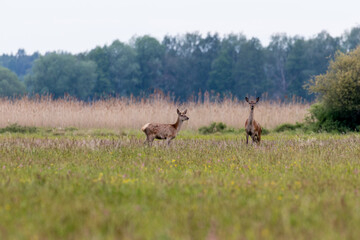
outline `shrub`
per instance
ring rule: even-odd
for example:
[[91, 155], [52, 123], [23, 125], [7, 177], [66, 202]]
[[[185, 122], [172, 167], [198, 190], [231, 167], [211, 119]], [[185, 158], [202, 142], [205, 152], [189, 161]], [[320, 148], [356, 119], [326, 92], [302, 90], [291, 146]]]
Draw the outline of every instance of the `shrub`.
[[236, 131], [232, 128], [227, 128], [226, 124], [225, 124], [221, 122], [216, 123], [215, 121], [208, 126], [204, 126], [199, 128], [198, 131], [202, 134], [210, 134], [220, 132], [218, 133], [233, 132]]
[[[245, 130], [244, 128], [236, 129], [232, 128], [228, 128], [227, 125], [221, 122], [215, 123], [217, 122], [212, 122], [209, 126], [205, 126], [201, 127], [198, 129], [199, 133], [204, 134], [223, 133], [241, 133], [245, 132]], [[263, 127], [262, 128], [262, 135], [266, 135], [270, 133], [271, 132], [267, 129]]]
[[297, 129], [302, 129], [304, 128], [304, 124], [303, 123], [299, 123], [297, 122], [296, 124], [292, 124], [288, 123], [282, 124], [278, 126], [273, 130], [276, 132], [293, 131], [295, 131]]
[[37, 129], [38, 128], [34, 127], [21, 126], [15, 123], [16, 124], [12, 124], [4, 128], [2, 128], [0, 129], [0, 133], [8, 132], [15, 133], [33, 133], [37, 131]]
[[266, 129], [267, 128], [262, 127], [262, 135], [266, 135], [270, 133], [270, 130]]
[[311, 107], [310, 112], [313, 126], [315, 130], [334, 131], [339, 131], [344, 132], [351, 130], [356, 130], [360, 124], [360, 94], [358, 94], [360, 91], [360, 45], [357, 49], [347, 54], [338, 52], [334, 60], [330, 62], [330, 64], [326, 74], [318, 75], [312, 80], [310, 82], [307, 87], [310, 92], [318, 95], [319, 102]]
[[319, 132], [323, 131], [328, 132], [348, 132], [354, 130], [356, 130], [356, 126], [351, 126], [352, 119], [348, 119], [343, 116], [342, 117], [340, 112], [331, 110], [332, 109], [327, 108], [323, 102], [322, 102], [311, 105], [310, 111], [310, 117], [306, 118], [306, 123], [307, 121], [308, 126], [312, 131]]

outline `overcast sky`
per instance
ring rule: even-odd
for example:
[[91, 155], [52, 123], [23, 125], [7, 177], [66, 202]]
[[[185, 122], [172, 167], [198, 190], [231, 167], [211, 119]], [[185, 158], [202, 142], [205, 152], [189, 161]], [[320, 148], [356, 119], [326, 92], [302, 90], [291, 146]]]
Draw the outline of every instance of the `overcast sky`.
[[204, 35], [208, 32], [213, 33], [217, 32], [221, 36], [232, 33], [242, 33], [249, 38], [254, 37], [259, 38], [265, 47], [268, 43], [272, 34], [278, 33], [285, 33], [290, 36], [299, 35], [307, 38], [312, 37], [323, 30], [327, 31], [333, 36], [341, 36], [345, 31], [360, 25], [360, 0], [350, 0], [335, 1], [327, 0], [166, 0], [60, 0], [2, 0], [0, 4], [0, 54], [7, 53], [16, 53], [19, 48], [24, 48], [29, 55], [35, 51], [43, 52], [60, 50], [75, 53], [88, 51], [98, 46], [108, 45], [116, 39], [126, 43], [134, 36], [141, 36], [148, 34], [161, 40], [164, 35], [177, 35], [196, 31]]

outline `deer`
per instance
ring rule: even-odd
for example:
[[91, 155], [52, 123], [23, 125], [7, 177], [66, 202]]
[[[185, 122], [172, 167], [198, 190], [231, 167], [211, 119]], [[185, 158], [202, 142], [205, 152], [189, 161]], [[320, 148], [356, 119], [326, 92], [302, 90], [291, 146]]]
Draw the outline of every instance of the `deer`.
[[262, 128], [261, 130], [261, 125], [257, 122], [255, 121], [254, 116], [254, 110], [255, 106], [258, 102], [259, 101], [259, 97], [256, 98], [256, 101], [249, 101], [248, 97], [245, 97], [246, 102], [248, 102], [250, 106], [250, 113], [249, 117], [246, 121], [245, 123], [246, 139], [246, 144], [248, 144], [248, 142], [249, 134], [252, 139], [253, 143], [255, 143], [260, 144], [261, 136]]
[[146, 140], [144, 144], [148, 143], [147, 144], [151, 146], [154, 139], [166, 140], [168, 147], [170, 144], [171, 140], [175, 138], [181, 127], [184, 121], [190, 120], [188, 119], [190, 118], [186, 116], [187, 110], [187, 109], [182, 112], [177, 109], [177, 113], [178, 117], [176, 122], [173, 124], [148, 123], [141, 128], [141, 129], [146, 135]]

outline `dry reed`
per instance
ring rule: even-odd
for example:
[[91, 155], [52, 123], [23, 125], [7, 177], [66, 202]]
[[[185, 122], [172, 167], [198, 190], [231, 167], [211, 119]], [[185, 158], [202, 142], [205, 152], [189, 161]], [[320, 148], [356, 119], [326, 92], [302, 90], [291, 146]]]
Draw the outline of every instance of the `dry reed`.
[[[50, 97], [40, 97], [33, 99], [26, 97], [19, 99], [12, 100], [8, 99], [0, 99], [0, 128], [16, 123], [23, 126], [54, 127], [100, 128], [117, 129], [140, 129], [142, 125], [148, 122], [169, 123], [175, 122], [177, 117], [176, 112], [176, 108], [183, 109], [187, 108], [190, 120], [183, 125], [183, 129], [190, 129], [195, 130], [202, 126], [208, 125], [212, 122], [222, 122], [232, 127], [239, 128], [243, 128], [245, 121], [249, 114], [249, 105], [244, 101], [240, 101], [235, 98], [226, 98], [221, 101], [211, 101], [205, 96], [205, 101], [190, 101], [181, 104], [177, 103], [162, 95], [155, 95], [147, 99], [121, 98], [111, 98], [88, 103], [69, 98], [54, 100]], [[295, 102], [285, 103], [269, 101], [260, 101], [255, 110], [255, 118], [265, 128], [271, 129], [283, 123], [291, 123], [302, 122], [308, 111], [309, 104]]]

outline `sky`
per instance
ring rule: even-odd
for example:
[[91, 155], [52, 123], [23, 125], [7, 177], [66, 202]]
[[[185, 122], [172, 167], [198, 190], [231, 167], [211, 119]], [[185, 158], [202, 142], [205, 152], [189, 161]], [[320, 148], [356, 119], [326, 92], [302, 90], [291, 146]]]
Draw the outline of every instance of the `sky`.
[[97, 46], [110, 45], [115, 39], [127, 43], [134, 37], [148, 35], [155, 37], [161, 41], [165, 35], [173, 36], [196, 32], [204, 36], [208, 33], [218, 33], [222, 37], [228, 34], [244, 34], [247, 38], [257, 37], [265, 47], [268, 44], [273, 34], [284, 33], [291, 36], [299, 35], [309, 39], [324, 30], [328, 32], [334, 37], [340, 36], [354, 27], [360, 26], [360, 0], [344, 0], [340, 1], [326, 0], [99, 0], [2, 0], [0, 4], [0, 54], [15, 54], [20, 47], [30, 54], [37, 51], [43, 53], [50, 51], [62, 51], [76, 53], [89, 51]]

